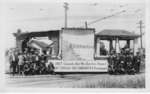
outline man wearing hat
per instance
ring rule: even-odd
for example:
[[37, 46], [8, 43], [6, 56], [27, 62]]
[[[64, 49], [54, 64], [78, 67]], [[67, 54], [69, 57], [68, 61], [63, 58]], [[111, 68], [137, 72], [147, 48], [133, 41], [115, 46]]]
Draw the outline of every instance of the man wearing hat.
[[141, 53], [137, 52], [135, 57], [134, 58], [134, 65], [136, 73], [139, 73], [140, 72], [140, 68], [141, 60], [140, 54]]

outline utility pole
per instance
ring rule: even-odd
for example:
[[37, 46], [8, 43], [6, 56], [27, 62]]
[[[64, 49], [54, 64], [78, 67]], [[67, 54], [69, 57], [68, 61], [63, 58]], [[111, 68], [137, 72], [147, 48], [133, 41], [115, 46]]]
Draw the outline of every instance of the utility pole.
[[138, 24], [139, 24], [140, 32], [140, 38], [141, 44], [141, 48], [143, 48], [143, 44], [142, 39], [143, 31], [142, 33], [143, 23], [141, 19]]
[[67, 10], [69, 9], [68, 5], [70, 5], [66, 2], [64, 2], [65, 15], [65, 24], [64, 28], [67, 28]]

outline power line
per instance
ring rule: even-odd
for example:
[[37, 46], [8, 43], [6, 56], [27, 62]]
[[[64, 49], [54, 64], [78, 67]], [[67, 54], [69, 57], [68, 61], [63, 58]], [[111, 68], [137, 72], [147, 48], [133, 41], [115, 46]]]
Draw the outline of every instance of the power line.
[[120, 14], [126, 12], [126, 10], [122, 10], [122, 11], [114, 13], [114, 14], [101, 18], [98, 19], [89, 23], [86, 24], [89, 25], [90, 25], [103, 20], [109, 18]]

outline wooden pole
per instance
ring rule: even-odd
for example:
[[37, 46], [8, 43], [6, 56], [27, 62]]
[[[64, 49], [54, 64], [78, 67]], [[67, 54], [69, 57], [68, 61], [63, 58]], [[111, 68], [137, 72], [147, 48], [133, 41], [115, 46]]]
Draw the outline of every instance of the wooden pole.
[[142, 33], [143, 23], [141, 19], [138, 24], [141, 26], [139, 26], [140, 30], [140, 36], [141, 48], [143, 48], [143, 44], [142, 37], [143, 31]]
[[113, 48], [113, 44], [111, 39], [108, 41], [110, 41], [109, 46], [110, 47], [109, 51], [110, 53]]
[[69, 9], [68, 5], [70, 5], [66, 2], [64, 3], [65, 13], [65, 26], [63, 27], [67, 28], [67, 10]]
[[133, 53], [135, 56], [135, 39], [133, 39]]

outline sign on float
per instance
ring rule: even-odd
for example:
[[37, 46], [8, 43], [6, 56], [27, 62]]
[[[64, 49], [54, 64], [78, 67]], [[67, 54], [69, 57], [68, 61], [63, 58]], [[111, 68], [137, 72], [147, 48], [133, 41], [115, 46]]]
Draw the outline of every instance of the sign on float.
[[52, 62], [54, 64], [55, 68], [55, 72], [107, 72], [108, 70], [108, 64], [107, 60], [90, 61], [64, 61], [54, 60], [50, 60], [47, 62]]

